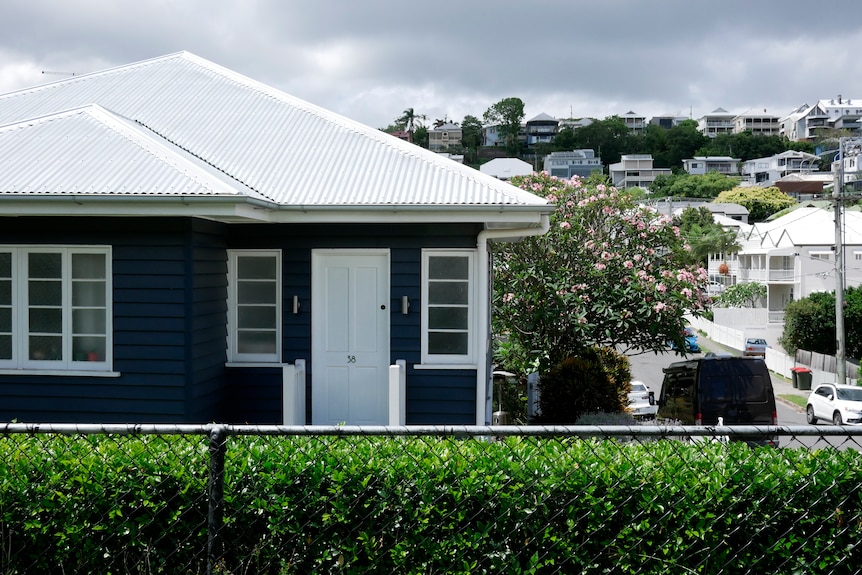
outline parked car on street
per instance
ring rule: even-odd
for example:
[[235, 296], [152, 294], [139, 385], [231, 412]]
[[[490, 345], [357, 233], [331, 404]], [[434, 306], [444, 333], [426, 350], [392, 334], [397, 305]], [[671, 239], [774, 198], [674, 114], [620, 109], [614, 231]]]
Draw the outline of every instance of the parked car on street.
[[[701, 350], [697, 341], [697, 336], [693, 329], [687, 326], [683, 331], [683, 335], [686, 352], [699, 353]], [[674, 350], [678, 349], [677, 345], [672, 339], [668, 343], [669, 347]]]
[[[713, 356], [672, 363], [663, 369], [664, 375], [658, 406], [657, 422], [673, 425], [700, 426], [726, 425], [737, 426], [777, 425], [777, 411], [773, 387], [765, 362], [758, 358], [732, 357], [722, 357]], [[749, 436], [739, 435], [733, 439], [756, 445], [778, 446], [778, 439], [774, 436], [753, 435]]]
[[654, 392], [650, 391], [647, 385], [641, 381], [635, 380], [631, 382], [631, 389], [628, 395], [628, 410], [635, 419], [650, 419], [655, 418], [658, 408], [655, 401]]
[[764, 357], [766, 349], [770, 347], [767, 343], [765, 339], [759, 338], [747, 338], [745, 344], [743, 351], [743, 356], [759, 356]]
[[843, 385], [829, 383], [818, 385], [809, 396], [807, 402], [806, 413], [807, 423], [814, 425], [819, 420], [830, 421], [835, 425], [855, 425], [862, 424], [862, 387], [853, 385]]

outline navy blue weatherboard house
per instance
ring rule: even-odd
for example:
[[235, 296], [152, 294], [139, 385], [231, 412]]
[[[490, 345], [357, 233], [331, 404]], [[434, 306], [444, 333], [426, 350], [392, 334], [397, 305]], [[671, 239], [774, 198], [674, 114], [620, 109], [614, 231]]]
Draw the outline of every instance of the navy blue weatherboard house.
[[27, 422], [251, 423], [312, 425], [353, 424], [485, 424], [490, 416], [490, 273], [492, 243], [545, 233], [551, 208], [545, 200], [438, 155], [295, 98], [188, 53], [183, 52], [0, 95], [0, 420]]

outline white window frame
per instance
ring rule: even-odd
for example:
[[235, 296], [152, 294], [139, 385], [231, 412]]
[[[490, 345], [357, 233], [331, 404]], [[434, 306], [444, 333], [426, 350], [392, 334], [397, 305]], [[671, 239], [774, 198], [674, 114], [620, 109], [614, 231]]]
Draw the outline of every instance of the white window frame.
[[809, 257], [814, 260], [827, 261], [832, 261], [834, 252], [833, 251], [815, 250], [811, 250], [809, 253]]
[[[80, 372], [87, 374], [102, 372], [111, 373], [113, 360], [112, 251], [110, 246], [44, 245], [34, 246], [0, 246], [0, 252], [11, 253], [11, 325], [12, 359], [0, 359], [0, 371], [13, 370], [17, 373], [29, 371], [43, 373], [55, 372], [58, 376]], [[30, 359], [29, 339], [30, 335], [30, 307], [28, 286], [30, 279], [28, 271], [28, 255], [36, 253], [59, 253], [61, 258], [60, 288], [61, 292], [61, 330], [59, 335], [61, 341], [60, 360]], [[95, 254], [105, 256], [104, 307], [105, 321], [104, 334], [91, 334], [96, 337], [105, 336], [105, 354], [101, 356], [93, 352], [83, 357], [74, 358], [73, 347], [75, 336], [85, 335], [73, 333], [73, 311], [88, 306], [73, 306], [73, 285], [79, 281], [89, 281], [73, 278], [72, 257], [80, 254]]]
[[[282, 307], [282, 252], [278, 249], [263, 249], [259, 250], [228, 250], [228, 347], [227, 354], [229, 363], [254, 363], [281, 364], [282, 342], [282, 326], [283, 320]], [[238, 273], [237, 258], [242, 257], [271, 257], [276, 259], [276, 266], [275, 291], [276, 295], [274, 304], [276, 317], [275, 338], [276, 342], [275, 353], [239, 353], [238, 348], [238, 298], [237, 294], [238, 284]]]
[[[421, 321], [421, 360], [423, 366], [442, 365], [449, 367], [458, 366], [468, 368], [475, 367], [477, 327], [476, 323], [477, 307], [477, 251], [473, 249], [422, 249], [422, 274], [421, 297], [422, 304]], [[468, 301], [466, 305], [468, 310], [467, 343], [467, 354], [430, 354], [429, 349], [429, 309], [433, 306], [429, 306], [429, 287], [431, 281], [429, 277], [429, 262], [432, 257], [465, 257], [468, 261]]]

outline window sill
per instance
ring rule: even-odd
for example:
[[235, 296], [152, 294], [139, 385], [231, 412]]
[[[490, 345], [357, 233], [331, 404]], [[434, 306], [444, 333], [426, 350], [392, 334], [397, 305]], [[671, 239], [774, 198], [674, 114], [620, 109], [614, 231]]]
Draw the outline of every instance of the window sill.
[[269, 362], [263, 362], [259, 361], [253, 362], [243, 362], [231, 361], [225, 363], [225, 367], [230, 368], [280, 368], [286, 365], [292, 365], [290, 364], [277, 361]]
[[116, 378], [121, 376], [120, 372], [104, 370], [105, 371], [87, 370], [76, 370], [72, 369], [68, 370], [30, 369], [22, 368], [18, 369], [0, 368], [0, 375], [46, 376], [57, 377], [88, 377], [111, 378]]
[[475, 364], [442, 364], [444, 363], [436, 364], [427, 363], [425, 364], [416, 364], [412, 367], [417, 370], [460, 370], [464, 369], [469, 370], [475, 370], [479, 367]]

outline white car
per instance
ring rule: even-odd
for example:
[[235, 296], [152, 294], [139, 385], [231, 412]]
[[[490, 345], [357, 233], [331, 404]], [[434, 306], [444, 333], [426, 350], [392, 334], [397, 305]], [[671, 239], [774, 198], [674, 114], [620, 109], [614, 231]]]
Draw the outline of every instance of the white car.
[[835, 425], [849, 425], [862, 424], [862, 387], [853, 385], [843, 385], [827, 383], [818, 385], [809, 396], [806, 409], [807, 423], [814, 425], [819, 420], [830, 421]]
[[628, 411], [637, 419], [648, 419], [655, 418], [658, 409], [653, 392], [649, 390], [648, 386], [640, 381], [635, 380], [631, 382], [631, 389], [628, 395]]

